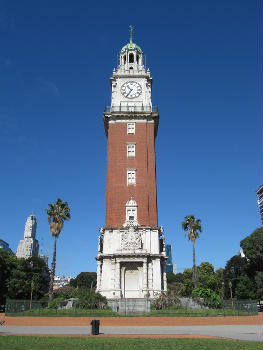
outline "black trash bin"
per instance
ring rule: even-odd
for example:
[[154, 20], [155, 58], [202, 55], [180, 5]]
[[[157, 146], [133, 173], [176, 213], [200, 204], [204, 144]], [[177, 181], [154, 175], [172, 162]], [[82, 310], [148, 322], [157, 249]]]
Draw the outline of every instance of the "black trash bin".
[[92, 320], [91, 323], [91, 334], [94, 335], [99, 335], [99, 332], [100, 320]]

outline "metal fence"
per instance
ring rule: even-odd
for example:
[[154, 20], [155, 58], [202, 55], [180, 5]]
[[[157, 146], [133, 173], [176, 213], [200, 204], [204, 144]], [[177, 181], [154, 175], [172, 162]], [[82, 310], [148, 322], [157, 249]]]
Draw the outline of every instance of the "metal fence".
[[117, 106], [106, 106], [104, 110], [105, 113], [124, 112], [158, 112], [158, 107], [156, 106], [152, 106], [134, 105], [135, 106], [129, 105], [121, 105]]
[[258, 312], [257, 301], [253, 300], [238, 300], [232, 299], [234, 300], [223, 300], [221, 301], [222, 305], [222, 308], [228, 310], [233, 310], [240, 314], [256, 315]]
[[46, 301], [38, 301], [32, 300], [32, 302], [29, 300], [19, 300], [7, 299], [6, 302], [5, 309], [5, 313], [6, 315], [11, 314], [22, 313], [29, 310], [41, 310], [47, 307], [48, 306], [48, 302]]
[[71, 316], [80, 317], [101, 315], [101, 317], [106, 316], [113, 316], [117, 314], [127, 315], [146, 315], [150, 311], [150, 316], [188, 317], [225, 316], [244, 316], [257, 315], [258, 313], [257, 301], [247, 300], [221, 300], [221, 307], [217, 309], [201, 308], [199, 309], [181, 305], [156, 310], [150, 306], [150, 300], [144, 299], [128, 299], [108, 300], [108, 306], [113, 310], [107, 309], [103, 310], [99, 309], [79, 309], [74, 306], [68, 310], [65, 306], [66, 302], [59, 302], [57, 308], [52, 309], [48, 308], [48, 301], [32, 301], [32, 303], [28, 300], [15, 300], [9, 299], [6, 301], [5, 312], [6, 316], [57, 316]]

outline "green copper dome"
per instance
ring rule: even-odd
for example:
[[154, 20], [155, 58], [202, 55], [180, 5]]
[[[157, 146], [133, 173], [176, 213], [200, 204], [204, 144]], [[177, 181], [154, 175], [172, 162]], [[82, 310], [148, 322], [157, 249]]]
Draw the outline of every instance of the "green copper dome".
[[141, 53], [143, 53], [140, 47], [134, 43], [130, 42], [132, 43], [129, 43], [126, 45], [121, 49], [121, 53], [123, 53], [127, 50], [132, 50], [136, 49], [137, 50]]

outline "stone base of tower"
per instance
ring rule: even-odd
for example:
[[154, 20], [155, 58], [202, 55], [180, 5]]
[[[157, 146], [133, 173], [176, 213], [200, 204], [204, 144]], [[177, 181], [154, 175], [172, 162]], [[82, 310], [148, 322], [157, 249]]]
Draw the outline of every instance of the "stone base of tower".
[[153, 298], [162, 292], [166, 292], [167, 288], [166, 277], [166, 262], [164, 237], [162, 228], [158, 227], [152, 227], [128, 226], [130, 227], [110, 228], [102, 228], [100, 232], [98, 253], [97, 260], [97, 291], [108, 299], [133, 298]]

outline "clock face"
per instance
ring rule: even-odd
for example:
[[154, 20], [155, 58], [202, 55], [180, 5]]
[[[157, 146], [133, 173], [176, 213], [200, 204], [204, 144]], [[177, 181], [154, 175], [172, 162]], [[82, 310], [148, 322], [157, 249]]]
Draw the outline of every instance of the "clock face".
[[140, 84], [136, 82], [132, 81], [126, 81], [121, 87], [121, 91], [122, 95], [128, 98], [132, 99], [138, 97], [142, 92], [142, 88]]

